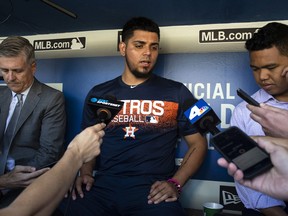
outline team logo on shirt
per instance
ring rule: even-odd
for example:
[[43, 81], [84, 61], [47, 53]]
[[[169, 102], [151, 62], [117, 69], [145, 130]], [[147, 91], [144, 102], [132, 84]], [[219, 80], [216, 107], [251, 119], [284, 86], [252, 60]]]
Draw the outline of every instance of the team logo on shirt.
[[130, 124], [129, 122], [129, 127], [126, 127], [122, 129], [125, 131], [124, 139], [128, 138], [129, 137], [133, 138], [134, 140], [135, 138], [135, 132], [139, 130], [137, 127], [132, 126], [131, 122]]
[[145, 122], [149, 123], [156, 124], [159, 122], [159, 116], [146, 116]]
[[177, 126], [177, 119], [178, 105], [176, 102], [153, 100], [123, 100], [124, 103], [123, 107], [108, 126], [112, 128], [116, 127], [117, 125], [121, 125], [121, 129], [124, 133], [120, 135], [126, 140], [133, 139], [137, 140], [137, 136], [142, 136], [139, 134], [143, 134], [142, 131], [146, 131], [149, 133], [153, 133], [155, 132], [160, 133], [163, 131], [169, 130]]

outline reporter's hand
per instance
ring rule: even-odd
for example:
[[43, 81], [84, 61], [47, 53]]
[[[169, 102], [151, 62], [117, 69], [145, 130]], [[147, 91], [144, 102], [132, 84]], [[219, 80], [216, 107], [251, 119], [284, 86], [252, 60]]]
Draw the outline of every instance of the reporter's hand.
[[266, 104], [261, 103], [259, 107], [253, 106], [251, 105], [247, 105], [247, 107], [251, 112], [250, 117], [261, 125], [265, 135], [270, 136], [277, 137], [288, 138], [288, 110], [281, 109], [276, 107], [270, 106]]
[[48, 171], [51, 168], [45, 168], [38, 170], [37, 171], [35, 167], [27, 166], [16, 165], [14, 169], [11, 171], [1, 176], [0, 177], [0, 188], [8, 188], [10, 189], [15, 188], [26, 187], [32, 183], [35, 179], [36, 178]]
[[274, 166], [268, 171], [264, 173], [257, 176], [251, 180], [247, 180], [243, 179], [244, 174], [241, 170], [237, 169], [236, 165], [232, 163], [229, 163], [223, 158], [218, 159], [218, 164], [222, 167], [227, 168], [228, 174], [232, 176], [237, 181], [241, 184], [245, 186], [269, 195], [279, 199], [288, 200], [288, 167], [284, 165], [287, 161], [288, 155], [287, 139], [282, 139], [281, 143], [279, 138], [263, 137], [252, 137], [259, 145], [261, 147], [265, 149], [270, 155], [272, 163]]
[[104, 130], [103, 130], [106, 125], [103, 123], [99, 124], [97, 124], [93, 126], [89, 127], [84, 130], [73, 139], [69, 145], [67, 149], [68, 150], [76, 151], [76, 154], [81, 157], [83, 163], [85, 163], [89, 161], [95, 157], [96, 156], [100, 154], [100, 145], [101, 145], [103, 141], [102, 139], [105, 134]]
[[157, 204], [163, 201], [168, 202], [172, 202], [177, 200], [179, 196], [177, 189], [173, 184], [166, 181], [156, 181], [151, 187], [150, 192], [148, 196], [148, 204]]
[[222, 157], [217, 160], [218, 165], [224, 168], [227, 168], [227, 173], [234, 178], [235, 181], [239, 181], [243, 179], [244, 175], [245, 174], [241, 171], [243, 170], [238, 169], [236, 165], [234, 163], [230, 163], [225, 159]]
[[[104, 129], [106, 125], [104, 123], [100, 123], [85, 129], [72, 140], [67, 149], [67, 151], [71, 151], [81, 159], [83, 164], [90, 161], [100, 154], [100, 147], [103, 141], [102, 139], [105, 134]], [[84, 197], [84, 193], [82, 189], [85, 184], [85, 189], [89, 192], [94, 182], [94, 179], [92, 175], [93, 170], [90, 171], [83, 173], [79, 176], [77, 176], [75, 184], [75, 188], [70, 188], [70, 192], [72, 193], [72, 199], [75, 200], [77, 199], [77, 194], [82, 198]], [[67, 194], [64, 196], [66, 197], [69, 195]]]

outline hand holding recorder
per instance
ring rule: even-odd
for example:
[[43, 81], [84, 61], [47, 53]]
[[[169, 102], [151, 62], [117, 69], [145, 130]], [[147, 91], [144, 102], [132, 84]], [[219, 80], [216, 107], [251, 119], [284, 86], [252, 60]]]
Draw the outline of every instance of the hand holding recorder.
[[[203, 135], [209, 132], [213, 135], [212, 140], [212, 144], [218, 152], [222, 154], [227, 161], [232, 162], [239, 168], [243, 171], [245, 179], [250, 179], [266, 171], [272, 167], [272, 163], [271, 162], [268, 154], [262, 149], [258, 147], [257, 143], [237, 127], [231, 127], [221, 132], [216, 126], [220, 123], [220, 120], [211, 107], [202, 99], [198, 100], [200, 101], [195, 100], [193, 105], [184, 112], [185, 116], [190, 120], [191, 124], [194, 124]], [[250, 97], [249, 95], [245, 95], [246, 99]], [[242, 96], [244, 91], [239, 91]]]
[[251, 111], [250, 117], [261, 125], [265, 135], [274, 137], [287, 138], [288, 138], [288, 110], [282, 109], [275, 107], [270, 106], [262, 103], [259, 107], [252, 106], [247, 104], [247, 108]]
[[286, 110], [275, 107], [273, 107], [263, 103], [261, 104], [254, 100], [254, 99], [241, 89], [240, 88], [237, 90], [237, 94], [244, 100], [248, 103], [247, 107], [251, 112], [250, 117], [261, 125], [264, 132], [267, 136], [277, 137], [288, 138], [288, 111]]
[[268, 171], [261, 174], [250, 180], [243, 179], [244, 174], [242, 170], [238, 169], [234, 163], [230, 163], [223, 158], [218, 159], [218, 165], [222, 167], [227, 168], [228, 174], [232, 176], [237, 181], [241, 184], [250, 188], [267, 194], [271, 196], [279, 199], [288, 200], [288, 167], [284, 165], [287, 160], [288, 156], [288, 141], [287, 139], [267, 137], [252, 137], [259, 145], [262, 148], [270, 155], [274, 167]]

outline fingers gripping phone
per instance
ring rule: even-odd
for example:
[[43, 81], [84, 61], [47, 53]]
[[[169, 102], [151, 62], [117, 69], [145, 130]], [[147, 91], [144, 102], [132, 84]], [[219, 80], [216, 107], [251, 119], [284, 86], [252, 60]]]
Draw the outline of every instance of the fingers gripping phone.
[[260, 174], [268, 170], [273, 166], [271, 162], [269, 154], [258, 146], [258, 145], [255, 141], [236, 126], [233, 126], [225, 130], [212, 137], [212, 144], [218, 152], [222, 154], [225, 159], [229, 162], [233, 162], [237, 167], [243, 171], [245, 179], [251, 179]]
[[244, 91], [243, 90], [239, 88], [238, 90], [237, 88], [237, 95], [239, 96], [245, 101], [249, 104], [256, 106], [260, 107], [258, 106], [260, 106], [259, 102], [258, 102], [249, 95]]

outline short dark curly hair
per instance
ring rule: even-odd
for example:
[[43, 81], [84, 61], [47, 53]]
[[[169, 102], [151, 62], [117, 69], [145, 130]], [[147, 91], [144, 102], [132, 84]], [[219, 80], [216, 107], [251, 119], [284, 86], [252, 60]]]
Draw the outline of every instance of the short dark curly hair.
[[247, 40], [245, 44], [246, 49], [250, 52], [253, 51], [258, 51], [260, 50], [272, 48], [274, 46], [278, 49], [281, 54], [281, 55], [288, 56], [288, 26], [284, 24], [276, 22], [271, 22], [266, 25], [258, 30], [252, 37], [252, 38]]
[[160, 30], [158, 24], [157, 24], [152, 20], [145, 17], [133, 17], [133, 18], [126, 22], [127, 23], [123, 26], [122, 33], [122, 42], [126, 42], [132, 37], [135, 30], [141, 30], [151, 32], [153, 32], [157, 34], [160, 41]]

